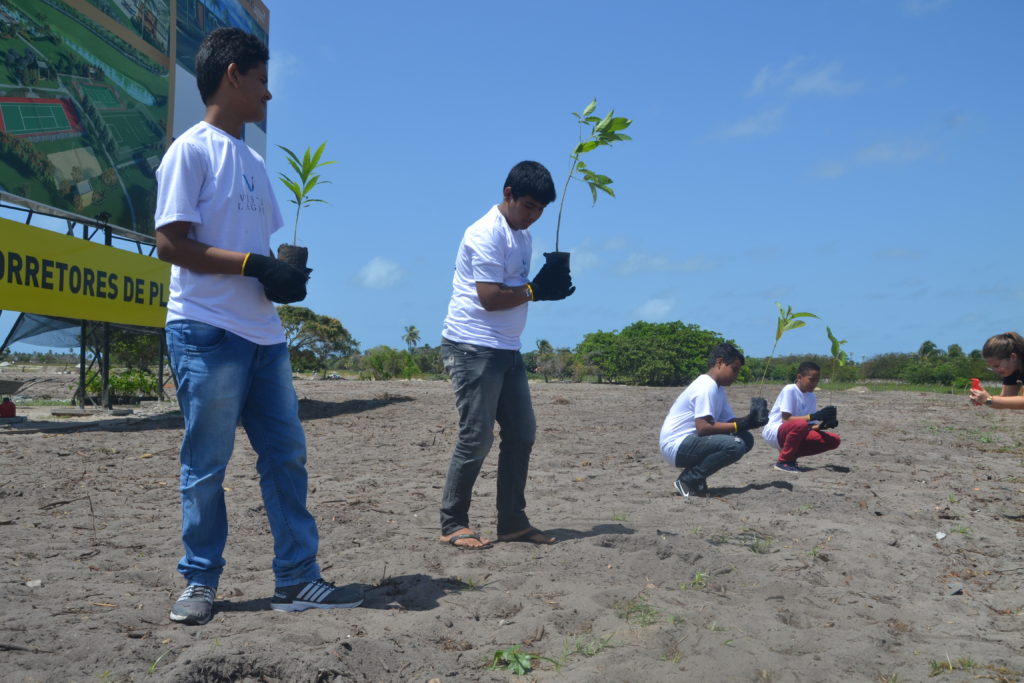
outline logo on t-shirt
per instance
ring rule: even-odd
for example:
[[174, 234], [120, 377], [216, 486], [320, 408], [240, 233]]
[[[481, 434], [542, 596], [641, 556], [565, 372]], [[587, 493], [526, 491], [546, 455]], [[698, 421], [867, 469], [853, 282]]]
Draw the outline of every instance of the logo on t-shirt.
[[243, 179], [249, 192], [245, 192], [239, 193], [238, 203], [237, 207], [239, 211], [243, 211], [263, 214], [265, 209], [263, 196], [259, 194], [255, 194], [255, 176], [251, 180], [247, 175], [242, 174]]

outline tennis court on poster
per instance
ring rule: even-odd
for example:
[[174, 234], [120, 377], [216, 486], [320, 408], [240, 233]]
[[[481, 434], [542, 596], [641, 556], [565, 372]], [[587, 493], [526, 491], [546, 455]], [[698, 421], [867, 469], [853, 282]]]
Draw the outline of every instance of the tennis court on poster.
[[109, 86], [90, 84], [79, 84], [79, 89], [88, 96], [95, 106], [99, 108], [110, 109], [119, 107], [120, 103], [116, 95]]
[[106, 112], [101, 115], [113, 134], [116, 143], [133, 149], [146, 146], [154, 141], [155, 135], [151, 130], [144, 116], [136, 112], [129, 111], [125, 112]]
[[6, 133], [16, 135], [28, 135], [70, 131], [72, 126], [61, 103], [51, 103], [0, 102], [0, 112], [3, 118], [3, 127]]

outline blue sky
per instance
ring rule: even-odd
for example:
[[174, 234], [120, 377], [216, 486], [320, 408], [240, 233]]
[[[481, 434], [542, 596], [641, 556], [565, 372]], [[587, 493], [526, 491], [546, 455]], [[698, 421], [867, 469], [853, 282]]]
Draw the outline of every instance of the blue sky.
[[[425, 344], [437, 345], [450, 291], [455, 252], [464, 229], [498, 200], [507, 169], [524, 158], [547, 164], [561, 193], [577, 131], [572, 113], [597, 97], [598, 110], [632, 118], [631, 141], [590, 153], [589, 166], [613, 178], [617, 198], [601, 197], [593, 208], [585, 185], [569, 186], [560, 247], [572, 252], [577, 293], [567, 301], [532, 303], [522, 346], [529, 351], [541, 339], [572, 348], [588, 331], [621, 329], [637, 320], [695, 323], [736, 340], [749, 355], [767, 355], [773, 340], [777, 301], [824, 318], [783, 337], [778, 353], [828, 352], [824, 323], [831, 325], [856, 360], [887, 351], [915, 351], [923, 340], [977, 349], [990, 334], [1020, 327], [1024, 293], [1016, 263], [1021, 234], [1024, 133], [1023, 4], [1012, 0], [927, 0], [668, 2], [383, 2], [269, 1], [271, 50], [268, 166], [273, 174], [286, 168], [276, 143], [298, 149], [327, 140], [328, 184], [317, 195], [330, 203], [303, 210], [298, 240], [311, 250], [310, 309], [339, 318], [365, 349], [382, 343], [401, 348], [404, 326], [416, 325]], [[534, 225], [535, 269], [554, 244], [556, 204]], [[294, 210], [281, 186], [279, 197], [289, 227]], [[291, 238], [290, 227], [277, 233], [280, 242]]]

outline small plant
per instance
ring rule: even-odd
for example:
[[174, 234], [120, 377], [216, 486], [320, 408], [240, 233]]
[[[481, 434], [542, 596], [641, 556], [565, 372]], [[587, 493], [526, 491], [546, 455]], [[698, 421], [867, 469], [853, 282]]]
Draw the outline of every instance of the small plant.
[[153, 661], [148, 670], [148, 674], [153, 674], [155, 671], [159, 663], [165, 656], [171, 652], [173, 648], [168, 648]]
[[[603, 146], [609, 146], [615, 142], [633, 139], [621, 132], [630, 126], [632, 121], [626, 118], [614, 116], [614, 109], [603, 117], [593, 115], [598, 103], [595, 99], [584, 108], [582, 113], [572, 112], [579, 126], [579, 141], [573, 149], [570, 170], [563, 189], [556, 222], [556, 232], [555, 251], [559, 250], [560, 225], [566, 194], [570, 181], [574, 178], [587, 184], [592, 194], [593, 203], [596, 204], [599, 190], [614, 198], [615, 194], [610, 186], [613, 182], [611, 178], [593, 171], [580, 159], [581, 155]], [[589, 126], [589, 135], [584, 139], [584, 132]]]
[[326, 203], [324, 200], [310, 197], [310, 193], [319, 185], [331, 183], [322, 179], [316, 171], [324, 166], [336, 163], [332, 161], [320, 161], [327, 142], [323, 142], [314, 153], [308, 146], [301, 158], [289, 148], [278, 145], [287, 155], [287, 160], [297, 176], [293, 179], [284, 173], [279, 173], [279, 179], [294, 196], [289, 201], [297, 205], [293, 233], [292, 244], [297, 244], [297, 231], [301, 209], [315, 203]]
[[624, 513], [614, 513], [611, 517], [611, 521], [628, 521], [628, 514]]
[[837, 367], [844, 367], [848, 361], [848, 355], [841, 347], [847, 343], [847, 340], [840, 340], [834, 335], [829, 326], [826, 326], [826, 330], [830, 343], [831, 365], [831, 370], [829, 383], [830, 385], [830, 401], [831, 399], [831, 392], [836, 380], [836, 373]]
[[640, 626], [648, 626], [657, 622], [661, 612], [648, 603], [646, 597], [641, 594], [632, 600], [626, 601], [619, 605], [619, 616], [624, 619], [627, 623], [634, 623]]
[[971, 533], [970, 527], [963, 525], [961, 525], [956, 527], [952, 528], [951, 532], [961, 534], [968, 537]]
[[541, 660], [550, 662], [556, 666], [557, 671], [561, 665], [553, 659], [522, 651], [521, 646], [517, 644], [507, 649], [495, 651], [488, 669], [493, 670], [505, 670], [517, 675], [524, 675], [533, 669], [533, 660]]
[[728, 630], [728, 628], [720, 625], [717, 621], [713, 621], [713, 622], [705, 627], [707, 630], [715, 632], [723, 632]]
[[762, 386], [775, 353], [778, 342], [785, 332], [805, 326], [806, 322], [800, 318], [819, 318], [815, 314], [807, 312], [793, 312], [792, 307], [788, 306], [784, 311], [780, 302], [776, 302], [779, 315], [778, 315], [776, 332], [774, 342], [771, 351], [764, 368], [760, 382]]
[[572, 643], [571, 648], [568, 643], [564, 647], [563, 661], [573, 655], [581, 655], [585, 657], [591, 657], [598, 654], [607, 647], [614, 647], [609, 644], [613, 636], [609, 636], [603, 640], [591, 635], [586, 636], [577, 636]]
[[707, 588], [711, 577], [707, 572], [697, 571], [695, 573], [692, 581], [683, 583], [679, 586], [680, 590], [695, 589], [702, 589]]

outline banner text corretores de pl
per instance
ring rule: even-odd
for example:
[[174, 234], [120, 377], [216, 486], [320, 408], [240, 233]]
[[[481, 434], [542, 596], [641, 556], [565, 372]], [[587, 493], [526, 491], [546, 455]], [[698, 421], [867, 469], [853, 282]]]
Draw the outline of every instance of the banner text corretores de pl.
[[171, 266], [154, 258], [0, 218], [0, 309], [61, 317], [155, 327], [164, 327]]

